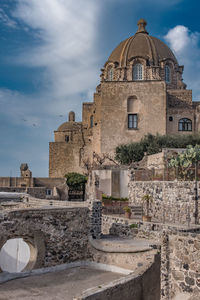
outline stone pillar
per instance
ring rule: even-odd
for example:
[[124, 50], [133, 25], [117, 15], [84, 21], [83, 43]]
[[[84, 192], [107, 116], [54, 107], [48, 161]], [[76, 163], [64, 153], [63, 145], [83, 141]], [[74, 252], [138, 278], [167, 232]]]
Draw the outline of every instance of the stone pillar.
[[92, 206], [90, 220], [90, 232], [91, 236], [95, 239], [100, 239], [102, 234], [101, 233], [102, 215], [102, 205], [101, 201], [98, 201], [96, 200], [92, 202]]
[[169, 280], [169, 237], [167, 233], [163, 232], [162, 242], [161, 251], [161, 299], [164, 300], [170, 300], [169, 293], [170, 293]]

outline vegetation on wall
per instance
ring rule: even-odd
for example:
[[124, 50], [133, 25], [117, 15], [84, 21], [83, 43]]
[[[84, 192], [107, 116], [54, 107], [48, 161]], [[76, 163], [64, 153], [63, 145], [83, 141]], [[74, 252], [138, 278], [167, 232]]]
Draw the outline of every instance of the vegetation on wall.
[[87, 182], [87, 177], [84, 175], [74, 172], [70, 173], [68, 173], [65, 175], [66, 181], [66, 183], [71, 190], [75, 190], [80, 191], [84, 190], [86, 182]]
[[200, 160], [200, 145], [197, 145], [193, 147], [192, 145], [188, 145], [186, 151], [185, 151], [176, 155], [175, 157], [170, 159], [169, 163], [169, 167], [178, 169], [177, 170], [177, 175], [178, 173], [179, 177], [185, 180], [190, 180], [194, 179], [197, 175], [197, 173], [195, 175], [195, 171], [197, 172], [197, 165]]
[[102, 194], [102, 201], [104, 202], [119, 201], [123, 201], [121, 202], [128, 201], [128, 198], [119, 198], [111, 196], [108, 196], [104, 194]]
[[165, 136], [148, 134], [139, 142], [133, 142], [135, 143], [121, 145], [116, 148], [115, 158], [119, 163], [124, 164], [131, 164], [129, 163], [140, 161], [144, 156], [145, 151], [148, 155], [158, 153], [162, 151], [162, 148], [185, 148], [189, 145], [196, 146], [194, 145], [200, 144], [200, 136], [199, 134], [181, 135], [176, 136], [176, 135], [171, 136], [169, 135], [163, 135]]

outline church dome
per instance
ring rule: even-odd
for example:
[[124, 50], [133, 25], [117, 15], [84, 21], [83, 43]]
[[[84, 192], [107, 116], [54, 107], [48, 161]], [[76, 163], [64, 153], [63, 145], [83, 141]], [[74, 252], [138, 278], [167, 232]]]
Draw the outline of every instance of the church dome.
[[114, 50], [105, 64], [102, 70], [101, 79], [102, 82], [109, 81], [107, 82], [120, 81], [155, 81], [157, 80], [166, 82], [167, 89], [174, 89], [178, 88], [185, 89], [186, 85], [182, 81], [183, 66], [179, 66], [176, 57], [168, 46], [163, 42], [157, 38], [149, 35], [146, 29], [147, 22], [143, 19], [140, 19], [137, 24], [138, 25], [138, 29], [134, 36], [132, 36], [120, 43]]
[[176, 58], [170, 48], [163, 42], [157, 38], [150, 36], [146, 30], [146, 24], [147, 26], [146, 20], [142, 19], [137, 22], [138, 30], [135, 35], [121, 42], [114, 50], [111, 54], [106, 64], [110, 63], [114, 63], [121, 67], [126, 67], [130, 60], [134, 58], [142, 58], [148, 61], [151, 65], [158, 66], [161, 61], [170, 60], [177, 64]]
[[58, 131], [67, 131], [78, 130], [80, 126], [80, 123], [74, 122], [65, 122], [59, 126], [57, 130]]

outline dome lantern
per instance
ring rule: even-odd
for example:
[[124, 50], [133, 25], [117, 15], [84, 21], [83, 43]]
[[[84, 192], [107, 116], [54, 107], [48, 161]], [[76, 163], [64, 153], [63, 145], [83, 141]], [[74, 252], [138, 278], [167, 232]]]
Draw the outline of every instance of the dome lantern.
[[75, 113], [72, 111], [70, 111], [68, 117], [68, 121], [71, 122], [75, 122]]
[[144, 19], [140, 19], [137, 24], [138, 26], [137, 34], [138, 33], [144, 33], [148, 34], [148, 31], [147, 33], [145, 26], [146, 28], [147, 23]]

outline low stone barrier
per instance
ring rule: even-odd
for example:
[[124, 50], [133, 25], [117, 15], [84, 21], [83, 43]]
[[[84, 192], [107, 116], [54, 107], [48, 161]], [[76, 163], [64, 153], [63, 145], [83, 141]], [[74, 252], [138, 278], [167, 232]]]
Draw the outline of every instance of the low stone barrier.
[[149, 262], [144, 268], [139, 271], [135, 271], [131, 274], [123, 278], [106, 285], [86, 291], [78, 298], [73, 300], [103, 300], [107, 299], [112, 300], [121, 299], [126, 300], [130, 300], [134, 299], [137, 300], [141, 299], [146, 300], [160, 300], [160, 256], [156, 255], [153, 261]]
[[129, 205], [143, 205], [145, 211], [145, 203], [143, 203], [142, 198], [146, 193], [152, 196], [153, 200], [150, 204], [150, 215], [159, 222], [163, 222], [164, 223], [168, 222], [176, 224], [195, 224], [195, 214], [196, 210], [195, 205], [195, 181], [148, 181], [144, 182], [140, 181], [131, 181], [129, 184]]
[[23, 238], [31, 247], [32, 263], [27, 267], [31, 269], [51, 266], [88, 258], [88, 236], [90, 229], [90, 213], [88, 208], [81, 207], [75, 208], [66, 208], [40, 209], [28, 209], [5, 212], [0, 216], [0, 249], [8, 239], [17, 238]]

